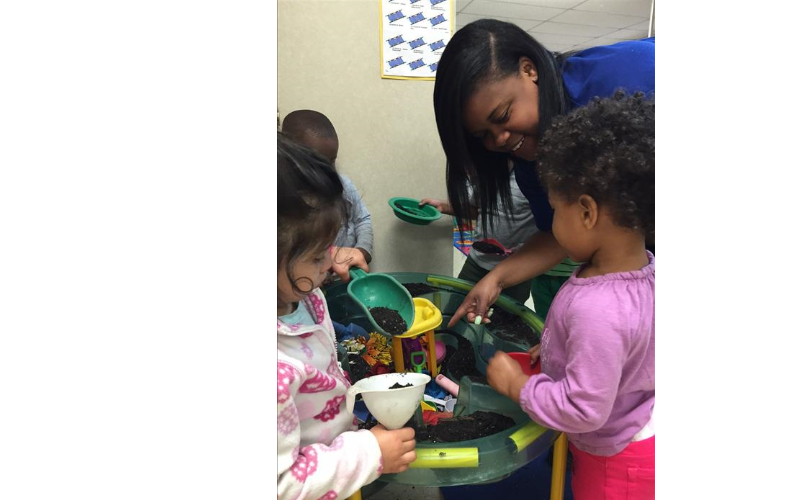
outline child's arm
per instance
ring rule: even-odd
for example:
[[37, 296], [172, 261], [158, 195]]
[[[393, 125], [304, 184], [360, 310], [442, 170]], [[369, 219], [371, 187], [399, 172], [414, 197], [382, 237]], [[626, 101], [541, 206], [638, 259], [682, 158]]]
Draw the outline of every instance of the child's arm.
[[448, 323], [449, 328], [454, 326], [462, 317], [466, 316], [467, 321], [471, 322], [478, 316], [486, 317], [486, 312], [503, 290], [546, 272], [564, 259], [567, 255], [551, 233], [547, 231], [539, 231], [531, 236], [524, 244], [510, 256], [502, 261], [490, 272], [479, 281], [467, 295]]
[[358, 192], [355, 187], [349, 179], [342, 177], [343, 184], [345, 189], [344, 196], [349, 200], [351, 213], [350, 212], [349, 223], [353, 224], [356, 238], [356, 242], [354, 247], [361, 251], [367, 264], [371, 263], [373, 250], [373, 232], [371, 222], [371, 216]]
[[371, 223], [371, 216], [361, 201], [359, 199], [360, 208], [358, 211], [358, 215], [355, 221], [355, 226], [356, 242], [355, 246], [364, 256], [365, 260], [368, 264], [372, 261], [373, 243], [373, 231]]
[[[372, 432], [365, 430], [354, 432], [344, 432], [334, 439], [329, 446], [319, 443], [301, 445], [301, 430], [298, 410], [293, 397], [304, 382], [304, 377], [293, 365], [279, 362], [278, 367], [278, 467], [278, 498], [305, 499], [315, 500], [323, 498], [346, 498], [365, 485], [375, 480], [382, 473], [383, 463], [378, 441]], [[331, 408], [341, 408], [341, 401], [334, 397]]]
[[617, 395], [623, 368], [629, 349], [629, 329], [626, 321], [611, 310], [605, 309], [602, 304], [588, 303], [584, 301], [574, 300], [565, 319], [567, 339], [566, 348], [566, 377], [556, 382], [545, 374], [532, 376], [520, 391], [519, 399], [522, 408], [536, 421], [544, 426], [570, 433], [582, 433], [595, 431], [607, 422]]

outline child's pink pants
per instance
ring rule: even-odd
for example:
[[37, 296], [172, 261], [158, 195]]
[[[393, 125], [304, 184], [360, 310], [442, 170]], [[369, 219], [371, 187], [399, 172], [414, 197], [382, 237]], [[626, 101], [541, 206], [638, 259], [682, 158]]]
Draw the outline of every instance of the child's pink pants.
[[569, 447], [573, 456], [572, 489], [574, 500], [653, 500], [655, 496], [655, 435], [645, 440], [630, 443], [625, 449], [616, 455], [605, 457], [590, 454], [579, 450], [570, 443]]

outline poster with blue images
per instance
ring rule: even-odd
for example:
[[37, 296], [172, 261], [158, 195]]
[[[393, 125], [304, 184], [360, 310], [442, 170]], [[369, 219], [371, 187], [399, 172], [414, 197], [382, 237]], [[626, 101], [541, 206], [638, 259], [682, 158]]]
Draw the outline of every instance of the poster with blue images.
[[434, 80], [439, 59], [453, 32], [454, 20], [454, 0], [381, 0], [381, 74], [382, 78]]

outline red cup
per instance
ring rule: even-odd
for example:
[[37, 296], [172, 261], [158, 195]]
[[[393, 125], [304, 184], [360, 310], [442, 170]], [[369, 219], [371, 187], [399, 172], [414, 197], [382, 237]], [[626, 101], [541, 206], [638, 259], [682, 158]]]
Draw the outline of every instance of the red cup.
[[539, 360], [533, 365], [531, 365], [531, 360], [530, 355], [526, 352], [509, 352], [508, 355], [518, 362], [522, 369], [524, 374], [528, 375], [532, 375], [541, 373], [541, 369]]

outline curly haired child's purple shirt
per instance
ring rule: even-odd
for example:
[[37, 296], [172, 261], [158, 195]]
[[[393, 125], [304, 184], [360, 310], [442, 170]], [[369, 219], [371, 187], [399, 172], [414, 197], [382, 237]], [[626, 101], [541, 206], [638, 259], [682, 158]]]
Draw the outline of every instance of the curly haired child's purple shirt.
[[609, 456], [622, 451], [651, 418], [655, 402], [655, 274], [654, 255], [648, 252], [649, 264], [640, 270], [579, 279], [580, 267], [560, 289], [549, 312], [542, 337], [541, 352], [542, 374], [532, 376], [520, 393], [520, 404], [533, 420], [547, 427], [566, 432], [571, 442], [579, 449], [596, 455]]

